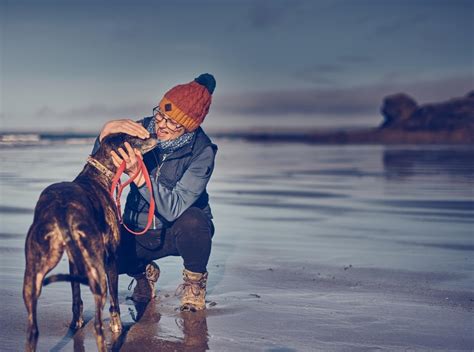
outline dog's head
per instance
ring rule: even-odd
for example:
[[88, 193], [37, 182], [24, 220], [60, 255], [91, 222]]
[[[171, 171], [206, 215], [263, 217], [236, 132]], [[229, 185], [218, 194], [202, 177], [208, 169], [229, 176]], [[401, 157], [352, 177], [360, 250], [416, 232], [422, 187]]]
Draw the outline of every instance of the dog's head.
[[143, 139], [136, 137], [123, 133], [118, 133], [116, 134], [112, 134], [106, 137], [102, 140], [101, 145], [97, 152], [92, 156], [110, 170], [115, 170], [115, 167], [112, 161], [111, 151], [117, 151], [120, 147], [126, 150], [124, 143], [127, 142], [131, 145], [131, 147], [138, 150], [143, 154], [147, 153], [154, 148], [157, 144], [157, 139], [155, 134], [151, 134], [150, 137], [151, 138]]

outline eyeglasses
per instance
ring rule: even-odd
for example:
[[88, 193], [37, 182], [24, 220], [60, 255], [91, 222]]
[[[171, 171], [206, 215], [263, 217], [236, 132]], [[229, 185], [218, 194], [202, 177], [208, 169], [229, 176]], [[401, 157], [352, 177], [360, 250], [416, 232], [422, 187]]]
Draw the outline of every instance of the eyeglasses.
[[184, 127], [183, 126], [177, 123], [170, 118], [165, 115], [160, 109], [159, 106], [158, 106], [153, 109], [153, 114], [158, 122], [160, 122], [164, 120], [168, 129], [172, 131], [176, 131], [182, 127]]

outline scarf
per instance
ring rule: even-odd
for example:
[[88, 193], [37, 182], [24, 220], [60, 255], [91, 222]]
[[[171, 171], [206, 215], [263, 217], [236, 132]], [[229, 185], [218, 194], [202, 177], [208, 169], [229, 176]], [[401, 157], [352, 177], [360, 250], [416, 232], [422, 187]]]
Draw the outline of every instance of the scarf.
[[[155, 148], [161, 153], [168, 154], [173, 152], [179, 149], [192, 141], [194, 136], [195, 132], [188, 132], [174, 139], [170, 140], [162, 141], [158, 140], [157, 146]], [[156, 120], [154, 116], [152, 120], [148, 126], [147, 130], [151, 133], [156, 133]]]

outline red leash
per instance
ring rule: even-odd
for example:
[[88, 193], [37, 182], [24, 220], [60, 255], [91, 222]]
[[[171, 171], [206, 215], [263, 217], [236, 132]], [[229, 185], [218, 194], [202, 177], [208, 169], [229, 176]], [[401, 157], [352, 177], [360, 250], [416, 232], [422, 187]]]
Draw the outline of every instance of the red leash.
[[[153, 220], [155, 208], [155, 204], [153, 196], [153, 191], [149, 174], [144, 163], [142, 159], [136, 158], [139, 164], [139, 168], [137, 172], [131, 177], [125, 183], [121, 184], [120, 179], [121, 176], [125, 170], [126, 166], [126, 162], [124, 160], [118, 169], [112, 181], [112, 185], [110, 191], [110, 195], [114, 200], [114, 193], [118, 186], [118, 189], [115, 196], [115, 200], [117, 208], [117, 213], [120, 223], [131, 233], [135, 235], [142, 235], [146, 233], [151, 226]], [[145, 178], [145, 182], [150, 192], [149, 210], [148, 215], [147, 224], [144, 230], [140, 232], [135, 232], [131, 230], [127, 227], [123, 221], [121, 213], [120, 197], [124, 188], [134, 181], [136, 177], [140, 174], [140, 170], [142, 172]]]

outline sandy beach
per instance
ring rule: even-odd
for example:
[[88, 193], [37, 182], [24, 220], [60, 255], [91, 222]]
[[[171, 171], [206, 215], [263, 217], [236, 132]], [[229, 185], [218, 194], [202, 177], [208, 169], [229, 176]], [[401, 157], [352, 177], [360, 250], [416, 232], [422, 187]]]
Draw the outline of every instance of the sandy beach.
[[[471, 351], [474, 347], [474, 282], [473, 277], [474, 225], [474, 148], [466, 146], [444, 146], [312, 145], [293, 143], [263, 143], [218, 139], [219, 151], [215, 172], [209, 188], [216, 229], [209, 267], [208, 310], [201, 313], [179, 313], [174, 292], [180, 282], [181, 262], [177, 257], [158, 261], [162, 271], [157, 299], [146, 306], [135, 306], [128, 298], [130, 277], [120, 276], [119, 292], [124, 330], [120, 336], [114, 336], [106, 329], [108, 346], [115, 351], [383, 351]], [[0, 225], [0, 274], [2, 305], [0, 316], [0, 351], [22, 351], [25, 339], [26, 314], [21, 295], [24, 265], [23, 245], [26, 232], [32, 220], [32, 210], [42, 189], [54, 182], [73, 179], [82, 168], [92, 145], [86, 140], [67, 144], [63, 141], [35, 145], [2, 147]], [[68, 330], [71, 313], [71, 295], [69, 283], [57, 283], [44, 288], [39, 303], [39, 351], [94, 351], [93, 319], [94, 307], [89, 289], [82, 285], [86, 327], [75, 333]], [[54, 272], [67, 272], [67, 258], [63, 259]], [[109, 316], [105, 308], [106, 325]]]

